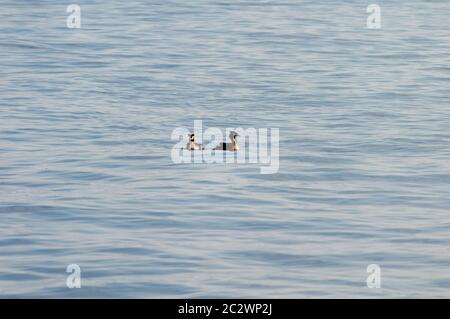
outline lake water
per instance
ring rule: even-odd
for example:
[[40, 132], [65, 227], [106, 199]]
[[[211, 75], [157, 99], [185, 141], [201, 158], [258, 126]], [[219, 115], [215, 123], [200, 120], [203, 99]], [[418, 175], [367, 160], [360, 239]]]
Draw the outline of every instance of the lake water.
[[[81, 6], [81, 29], [68, 29], [66, 23], [68, 1], [1, 1], [0, 20], [0, 297], [210, 298], [215, 297], [334, 298], [450, 297], [450, 1], [380, 1], [382, 29], [367, 29], [366, 1], [193, 1], [73, 1]], [[192, 128], [196, 118], [206, 127], [280, 128], [280, 165], [278, 174], [260, 175], [259, 164], [176, 164], [171, 161], [172, 131], [178, 127]], [[66, 285], [68, 264], [80, 265], [82, 288], [70, 290]], [[368, 289], [366, 267], [372, 263], [381, 266], [381, 288]]]

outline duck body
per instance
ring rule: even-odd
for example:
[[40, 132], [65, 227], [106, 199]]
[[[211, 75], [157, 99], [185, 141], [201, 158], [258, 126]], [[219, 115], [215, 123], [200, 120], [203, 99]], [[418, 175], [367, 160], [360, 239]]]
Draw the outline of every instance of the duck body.
[[231, 130], [229, 137], [231, 141], [231, 143], [220, 143], [216, 148], [215, 146], [214, 150], [233, 151], [237, 151], [239, 150], [239, 146], [237, 144], [237, 139], [236, 141], [237, 136], [239, 136], [236, 132], [232, 131]]
[[238, 145], [235, 143], [220, 143], [214, 150], [232, 151], [238, 151], [239, 149]]
[[201, 144], [200, 144], [193, 142], [188, 142], [186, 146], [186, 149], [191, 150], [201, 150], [202, 148]]

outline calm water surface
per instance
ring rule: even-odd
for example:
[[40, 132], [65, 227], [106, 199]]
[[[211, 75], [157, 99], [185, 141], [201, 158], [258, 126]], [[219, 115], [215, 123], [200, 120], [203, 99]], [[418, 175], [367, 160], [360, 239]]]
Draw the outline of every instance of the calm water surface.
[[[75, 1], [81, 6], [82, 29], [66, 28], [66, 4], [59, 1], [1, 1], [0, 19], [0, 297], [190, 297], [322, 297], [450, 297], [450, 3], [446, 1], [382, 1], [382, 29], [366, 29], [366, 1], [194, 1]], [[205, 127], [272, 127], [280, 129], [280, 173], [261, 176], [258, 165], [189, 164], [177, 165], [170, 160], [172, 129], [182, 126], [192, 128], [194, 119], [202, 119]], [[382, 267], [382, 289], [366, 288], [366, 266], [375, 263]], [[67, 289], [65, 268], [75, 262], [82, 270], [82, 289]]]

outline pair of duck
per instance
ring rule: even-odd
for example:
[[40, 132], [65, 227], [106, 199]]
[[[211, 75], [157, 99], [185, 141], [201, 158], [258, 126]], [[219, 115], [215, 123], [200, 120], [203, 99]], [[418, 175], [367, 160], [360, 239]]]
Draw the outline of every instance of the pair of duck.
[[[212, 150], [234, 151], [238, 151], [239, 149], [236, 138], [240, 135], [235, 132], [236, 131], [231, 131], [229, 135], [229, 137], [231, 141], [231, 143], [221, 143], [216, 147]], [[195, 134], [189, 134], [189, 141], [185, 147], [189, 150], [200, 150], [204, 149], [202, 145], [195, 142]]]

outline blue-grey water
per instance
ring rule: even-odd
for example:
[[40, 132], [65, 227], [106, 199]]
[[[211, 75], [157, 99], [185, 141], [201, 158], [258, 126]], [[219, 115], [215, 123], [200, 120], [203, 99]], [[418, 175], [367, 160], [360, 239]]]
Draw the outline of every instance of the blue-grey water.
[[[210, 298], [215, 297], [320, 298], [347, 297], [392, 298], [403, 297], [450, 297], [450, 4], [448, 0], [381, 1], [381, 29], [367, 29], [367, 1], [232, 1], [212, 0], [49, 1], [0, 0], [0, 297]], [[278, 174], [260, 175], [259, 164], [173, 164], [171, 132], [179, 126], [192, 129], [195, 118], [203, 120], [204, 127], [280, 128], [280, 166]], [[81, 5], [81, 29], [68, 29], [66, 8], [71, 2]], [[381, 266], [381, 289], [366, 287], [366, 267], [372, 263]], [[66, 284], [68, 264], [80, 265], [82, 288], [69, 289]]]

